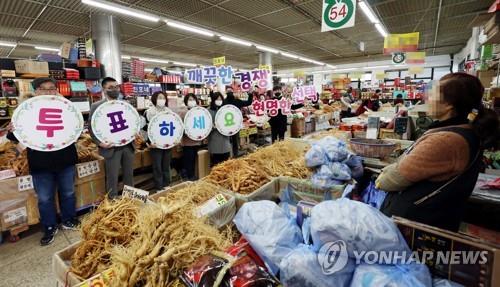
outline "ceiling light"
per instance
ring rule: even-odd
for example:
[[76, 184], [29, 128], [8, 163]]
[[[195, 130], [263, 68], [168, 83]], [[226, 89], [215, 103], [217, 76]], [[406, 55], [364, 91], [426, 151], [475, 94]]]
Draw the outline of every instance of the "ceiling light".
[[182, 66], [195, 67], [198, 65], [196, 64], [181, 62], [175, 62], [174, 60], [173, 64]]
[[147, 72], [151, 72], [155, 69], [151, 68], [144, 68], [144, 71]]
[[357, 68], [349, 68], [345, 69], [340, 69], [333, 71], [336, 72], [341, 72], [350, 71], [357, 70]]
[[16, 47], [17, 45], [16, 43], [12, 42], [10, 42], [0, 41], [0, 46], [11, 47]]
[[82, 3], [85, 4], [103, 9], [113, 12], [122, 14], [138, 18], [145, 20], [155, 22], [159, 22], [160, 18], [150, 14], [147, 14], [143, 12], [138, 12], [138, 11], [134, 9], [130, 9], [126, 7], [99, 0], [81, 0]]
[[279, 51], [275, 49], [259, 45], [256, 45], [256, 48], [263, 51], [274, 53], [276, 54], [280, 52]]
[[172, 27], [188, 31], [199, 34], [204, 35], [209, 37], [213, 37], [215, 34], [209, 31], [201, 29], [198, 28], [193, 26], [182, 24], [181, 23], [168, 21], [166, 20], [167, 25]]
[[383, 24], [377, 23], [375, 25], [376, 28], [379, 32], [384, 38], [387, 37], [388, 34], [384, 27], [381, 25]]
[[329, 68], [334, 69], [338, 67], [335, 66], [327, 64], [326, 66]]
[[390, 66], [386, 65], [382, 65], [380, 66], [374, 66], [364, 67], [364, 69], [374, 69], [383, 68], [387, 68]]
[[373, 24], [380, 23], [379, 19], [377, 17], [373, 12], [366, 2], [362, 1], [359, 3], [360, 8]]
[[292, 54], [284, 52], [281, 52], [281, 55], [286, 57], [295, 59], [299, 59], [299, 56]]
[[139, 59], [142, 61], [148, 62], [159, 63], [164, 63], [166, 64], [171, 63], [167, 60], [156, 59], [150, 58], [144, 58], [140, 57]]
[[122, 54], [121, 59], [128, 60], [132, 59], [130, 58], [132, 57], [127, 55], [123, 55]]
[[35, 46], [34, 48], [38, 50], [50, 51], [54, 52], [58, 52], [61, 50], [57, 48], [46, 47], [42, 46]]
[[221, 40], [237, 44], [250, 47], [251, 45], [252, 47], [252, 43], [245, 41], [230, 37], [224, 36], [220, 36]]

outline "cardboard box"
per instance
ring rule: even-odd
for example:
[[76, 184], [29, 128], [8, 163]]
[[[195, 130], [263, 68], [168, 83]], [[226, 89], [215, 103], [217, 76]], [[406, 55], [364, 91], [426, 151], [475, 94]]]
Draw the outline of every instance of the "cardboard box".
[[[75, 185], [79, 185], [80, 184], [98, 179], [104, 178], [105, 176], [105, 161], [104, 159], [100, 159], [95, 161], [86, 163], [81, 163], [76, 165], [76, 172]], [[93, 165], [95, 162], [99, 170], [97, 173], [93, 173], [86, 176], [80, 177], [79, 176], [79, 169], [86, 169], [88, 170], [90, 165]], [[96, 168], [92, 166], [91, 168]]]
[[83, 209], [91, 206], [98, 203], [104, 199], [106, 194], [106, 190], [105, 177], [94, 179], [90, 181], [85, 182], [75, 185], [76, 205], [77, 210]]
[[[410, 248], [414, 251], [430, 251], [434, 252], [433, 259], [426, 262], [429, 269], [433, 275], [467, 286], [487, 287], [500, 286], [500, 246], [495, 244], [471, 237], [415, 222], [397, 217], [393, 217], [394, 221], [397, 225]], [[437, 263], [437, 251], [445, 252], [441, 254], [453, 254], [450, 252], [460, 252], [460, 260], [464, 257], [461, 252], [473, 251], [474, 252], [483, 252], [486, 256], [487, 260], [486, 264], [453, 264]]]
[[152, 159], [151, 152], [148, 148], [147, 150], [144, 150], [142, 154], [142, 163], [143, 167], [148, 167], [152, 166]]
[[28, 223], [27, 208], [27, 201], [28, 195], [24, 193], [13, 193], [9, 194], [3, 194], [2, 199], [0, 202], [0, 226], [2, 231], [8, 230], [16, 226], [22, 225]]
[[137, 169], [142, 168], [142, 158], [143, 152], [141, 151], [137, 151], [136, 149], [134, 156], [133, 168], [134, 170]]
[[56, 278], [57, 282], [63, 286], [74, 286], [82, 282], [76, 275], [70, 272], [70, 264], [72, 255], [76, 252], [76, 250], [81, 243], [81, 241], [73, 244], [60, 251], [56, 252], [52, 257], [52, 271]]
[[22, 74], [32, 74], [49, 75], [49, 73], [48, 62], [43, 62], [27, 60], [16, 60], [15, 63], [16, 72]]

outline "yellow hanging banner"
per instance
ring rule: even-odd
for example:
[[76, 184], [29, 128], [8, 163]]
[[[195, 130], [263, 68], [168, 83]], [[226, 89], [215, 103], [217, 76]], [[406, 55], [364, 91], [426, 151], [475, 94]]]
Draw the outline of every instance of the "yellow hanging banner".
[[362, 78], [362, 77], [364, 73], [362, 72], [351, 72], [350, 74], [349, 72], [349, 77], [352, 79], [358, 79]]
[[408, 52], [407, 55], [406, 64], [424, 64], [425, 62], [425, 60], [426, 52]]
[[215, 66], [219, 66], [224, 65], [226, 60], [224, 55], [223, 57], [222, 55], [222, 57], [213, 58], [213, 65]]
[[272, 71], [272, 67], [269, 65], [259, 65], [259, 70], [263, 70]]
[[384, 80], [386, 77], [386, 73], [382, 71], [378, 71], [380, 72], [375, 72], [375, 76], [376, 80]]
[[408, 71], [410, 75], [416, 74], [420, 74], [423, 73], [424, 69], [424, 67], [420, 66], [416, 66], [414, 67], [409, 67], [409, 71]]
[[384, 54], [389, 54], [399, 52], [410, 52], [417, 51], [419, 42], [419, 32], [413, 32], [415, 33], [397, 34], [389, 34], [384, 40]]
[[294, 78], [303, 78], [305, 76], [305, 72], [303, 71], [295, 71], [294, 74]]

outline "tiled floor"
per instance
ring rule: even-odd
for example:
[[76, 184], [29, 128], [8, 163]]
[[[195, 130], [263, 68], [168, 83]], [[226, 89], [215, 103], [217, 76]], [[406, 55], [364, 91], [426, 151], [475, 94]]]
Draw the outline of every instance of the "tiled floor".
[[40, 246], [39, 241], [42, 235], [36, 228], [22, 234], [21, 238], [18, 242], [12, 243], [4, 240], [4, 243], [0, 244], [0, 287], [57, 287], [56, 279], [52, 271], [52, 255], [56, 252], [65, 248], [71, 244], [79, 240], [79, 232], [75, 231], [59, 230], [53, 243], [48, 246]]

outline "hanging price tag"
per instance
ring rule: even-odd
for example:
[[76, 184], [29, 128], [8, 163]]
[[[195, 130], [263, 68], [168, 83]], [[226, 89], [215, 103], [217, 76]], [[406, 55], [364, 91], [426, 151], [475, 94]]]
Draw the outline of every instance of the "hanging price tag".
[[18, 190], [20, 191], [24, 191], [34, 189], [33, 180], [31, 175], [27, 175], [29, 176], [23, 176], [18, 178]]
[[77, 164], [77, 169], [78, 177], [81, 178], [95, 174], [99, 173], [100, 171], [99, 162], [97, 161], [94, 161], [85, 163], [79, 164]]

